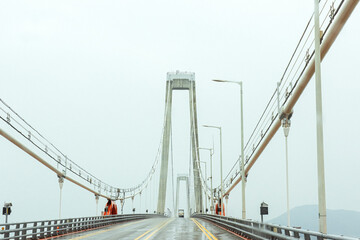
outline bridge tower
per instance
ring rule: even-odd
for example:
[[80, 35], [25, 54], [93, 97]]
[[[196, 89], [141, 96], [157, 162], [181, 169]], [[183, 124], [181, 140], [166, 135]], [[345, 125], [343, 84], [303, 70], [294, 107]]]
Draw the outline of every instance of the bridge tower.
[[180, 185], [180, 181], [185, 181], [186, 186], [187, 204], [187, 213], [189, 217], [190, 215], [190, 202], [189, 197], [190, 199], [189, 193], [190, 195], [189, 184], [189, 178], [187, 174], [178, 174], [177, 179], [176, 196], [176, 203], [175, 212], [174, 211], [175, 216], [177, 215], [176, 212], [177, 213], [179, 201], [179, 195]]
[[167, 182], [168, 168], [169, 148], [170, 144], [171, 122], [172, 94], [172, 90], [189, 90], [190, 123], [191, 135], [192, 166], [194, 179], [195, 209], [196, 212], [201, 212], [203, 208], [202, 197], [202, 192], [199, 171], [199, 164], [196, 164], [199, 160], [197, 115], [195, 85], [195, 73], [183, 72], [175, 71], [177, 72], [167, 73], [166, 94], [165, 105], [164, 126], [162, 146], [161, 164], [158, 199], [157, 212], [163, 215], [165, 208], [166, 190]]

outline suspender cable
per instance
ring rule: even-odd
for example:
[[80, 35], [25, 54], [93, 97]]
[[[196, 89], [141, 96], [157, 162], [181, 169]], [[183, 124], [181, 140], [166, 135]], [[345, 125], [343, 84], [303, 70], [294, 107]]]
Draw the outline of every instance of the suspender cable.
[[170, 124], [170, 134], [171, 150], [171, 164], [172, 172], [171, 170], [172, 177], [171, 175], [172, 183], [172, 195], [173, 209], [173, 213], [175, 217], [176, 210], [175, 212], [174, 194], [174, 167], [173, 150], [173, 146], [172, 129], [172, 121]]

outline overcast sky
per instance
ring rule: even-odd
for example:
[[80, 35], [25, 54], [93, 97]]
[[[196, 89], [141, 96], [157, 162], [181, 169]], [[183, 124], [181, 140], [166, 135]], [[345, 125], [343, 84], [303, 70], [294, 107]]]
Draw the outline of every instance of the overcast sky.
[[[244, 136], [248, 139], [278, 82], [313, 10], [313, 1], [294, 0], [258, 1], [213, 0], [151, 1], [0, 1], [0, 97], [68, 156], [100, 179], [119, 187], [131, 187], [141, 182], [150, 169], [156, 155], [163, 125], [166, 73], [175, 70], [195, 72], [198, 115], [198, 123], [223, 126], [223, 147], [224, 175], [229, 171], [240, 153], [239, 89], [236, 85], [213, 83], [212, 78], [244, 81]], [[327, 208], [360, 211], [360, 194], [358, 185], [360, 181], [359, 115], [360, 87], [359, 81], [360, 35], [359, 31], [360, 13], [356, 8], [323, 62], [322, 69], [326, 190]], [[0, 204], [11, 201], [14, 206], [10, 221], [58, 218], [59, 189], [56, 175], [1, 137], [0, 142]], [[313, 78], [295, 107], [289, 137], [290, 207], [317, 203], [316, 125], [314, 83]], [[280, 129], [250, 172], [246, 189], [248, 218], [259, 220], [259, 205], [263, 200], [269, 204], [270, 219], [286, 212], [285, 161], [284, 133]], [[188, 92], [174, 92], [173, 107], [174, 174], [187, 173], [190, 149]], [[87, 216], [95, 214], [95, 201], [93, 195], [65, 180], [63, 192], [63, 217]], [[217, 132], [199, 126], [200, 147], [211, 147], [213, 135], [215, 142], [214, 169], [214, 186], [219, 185], [219, 148]], [[241, 217], [241, 189], [239, 185], [230, 195], [228, 215]], [[142, 208], [150, 206], [150, 197], [143, 196]], [[208, 161], [208, 152], [201, 152], [201, 161]], [[102, 209], [106, 201], [102, 199], [98, 207]], [[126, 202], [126, 210], [130, 210], [131, 202]], [[0, 122], [0, 128], [5, 129], [7, 124]], [[167, 207], [173, 206], [168, 200]]]

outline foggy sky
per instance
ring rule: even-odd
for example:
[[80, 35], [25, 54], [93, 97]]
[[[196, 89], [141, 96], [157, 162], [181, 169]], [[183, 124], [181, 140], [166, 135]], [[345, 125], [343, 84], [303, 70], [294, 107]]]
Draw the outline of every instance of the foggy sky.
[[[239, 88], [235, 85], [212, 83], [213, 78], [243, 81], [244, 91], [244, 137], [248, 139], [284, 70], [313, 10], [313, 1], [231, 1], [192, 0], [174, 1], [0, 1], [0, 97], [59, 148], [80, 165], [104, 181], [119, 187], [130, 187], [140, 183], [149, 171], [155, 158], [160, 140], [164, 113], [166, 73], [175, 70], [195, 72], [200, 147], [211, 147], [213, 136], [215, 143], [213, 186], [219, 185], [219, 148], [217, 131], [199, 127], [204, 124], [218, 125], [223, 127], [223, 148], [224, 174], [225, 176], [240, 154]], [[358, 141], [360, 127], [358, 123], [360, 95], [359, 75], [360, 37], [359, 29], [360, 15], [357, 7], [322, 63], [326, 198], [328, 208], [360, 211], [359, 174], [360, 167]], [[58, 218], [59, 189], [56, 175], [1, 137], [0, 142], [0, 203], [11, 201], [14, 206], [10, 221], [19, 221]], [[290, 207], [317, 203], [316, 123], [314, 78], [312, 79], [294, 109], [289, 137], [289, 163]], [[258, 220], [260, 203], [265, 200], [269, 205], [269, 219], [286, 212], [285, 162], [285, 143], [281, 128], [250, 171], [246, 188], [248, 218]], [[174, 92], [173, 107], [173, 121], [174, 175], [188, 172], [190, 139], [188, 92]], [[63, 192], [63, 217], [95, 215], [95, 197], [65, 180]], [[230, 216], [241, 217], [241, 189], [239, 185], [230, 195], [228, 210]], [[142, 209], [150, 207], [150, 197], [143, 195]], [[201, 152], [201, 161], [208, 161], [208, 152]], [[125, 204], [125, 210], [130, 211], [131, 201]], [[101, 199], [99, 209], [104, 206], [105, 200]], [[5, 122], [0, 122], [0, 128], [5, 128]], [[134, 204], [140, 206], [138, 197]], [[172, 204], [169, 200], [166, 205], [170, 208]]]

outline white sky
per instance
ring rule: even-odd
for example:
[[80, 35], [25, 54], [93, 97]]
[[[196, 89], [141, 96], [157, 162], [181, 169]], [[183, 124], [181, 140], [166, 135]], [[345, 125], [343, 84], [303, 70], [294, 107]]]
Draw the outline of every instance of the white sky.
[[[244, 105], [245, 139], [248, 138], [281, 76], [301, 34], [313, 10], [313, 1], [292, 0], [258, 1], [214, 1], [207, 0], [159, 1], [0, 1], [0, 97], [72, 159], [99, 178], [115, 186], [128, 187], [138, 184], [148, 172], [154, 160], [160, 139], [163, 120], [166, 73], [175, 70], [196, 72], [198, 123], [223, 126], [224, 176], [234, 163], [240, 153], [239, 94], [237, 86], [213, 83], [209, 80], [215, 78], [244, 81]], [[360, 211], [359, 174], [360, 167], [358, 141], [360, 127], [358, 123], [360, 98], [359, 71], [360, 42], [359, 25], [360, 19], [359, 8], [355, 10], [322, 64], [323, 102], [327, 208]], [[4, 139], [0, 137], [0, 204], [10, 200], [14, 206], [10, 221], [58, 218], [59, 193], [56, 175]], [[315, 89], [312, 79], [294, 110], [289, 138], [290, 208], [306, 204], [317, 204]], [[259, 206], [262, 201], [269, 203], [270, 219], [286, 211], [284, 134], [279, 131], [250, 172], [247, 187], [247, 202], [248, 218], [259, 219]], [[189, 113], [187, 92], [175, 92], [173, 103], [173, 126], [175, 174], [187, 172], [189, 159]], [[96, 214], [94, 196], [66, 181], [63, 190], [63, 217], [87, 216]], [[214, 186], [219, 185], [219, 153], [217, 132], [199, 127], [200, 146], [211, 147], [213, 134], [215, 139], [214, 174]], [[230, 194], [228, 214], [241, 217], [241, 190], [240, 186]], [[202, 160], [208, 160], [208, 152], [201, 152]], [[100, 200], [99, 208], [103, 207], [105, 200]], [[6, 123], [0, 123], [0, 128], [4, 128]]]

